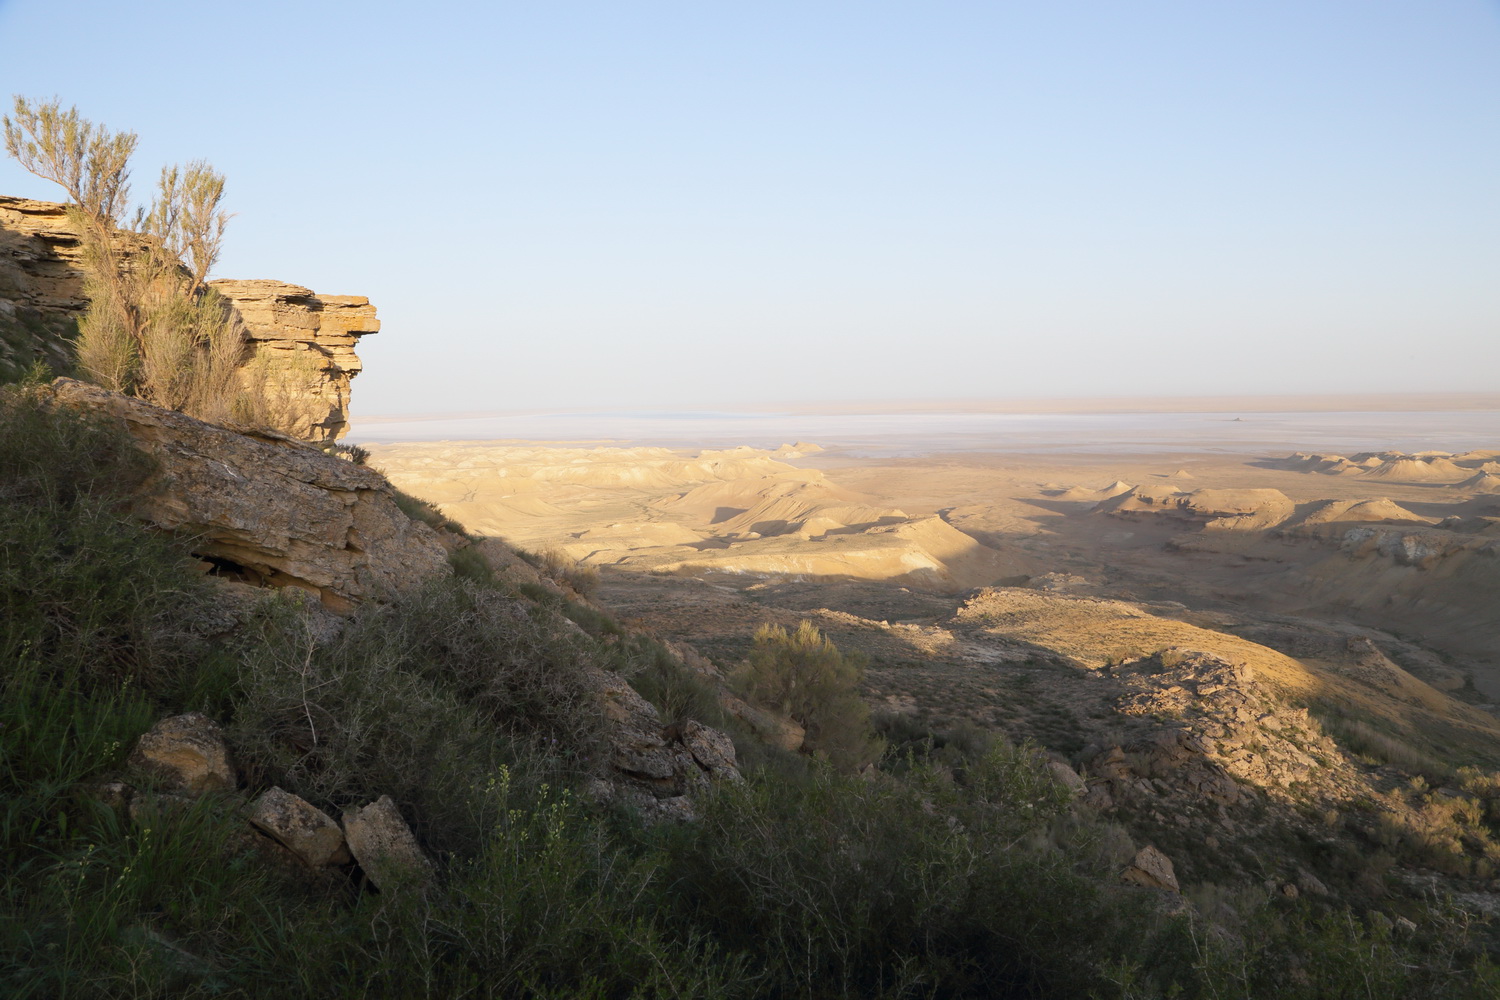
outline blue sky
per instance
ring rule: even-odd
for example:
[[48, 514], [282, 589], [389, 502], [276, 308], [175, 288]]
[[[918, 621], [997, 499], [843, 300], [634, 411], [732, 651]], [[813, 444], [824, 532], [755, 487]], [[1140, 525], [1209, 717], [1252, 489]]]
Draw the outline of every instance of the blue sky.
[[[1500, 366], [1500, 4], [1480, 0], [916, 2], [343, 3], [0, 0], [0, 95], [58, 96], [95, 120], [140, 134], [135, 190], [144, 196], [161, 164], [205, 156], [227, 175], [233, 222], [218, 277], [277, 277], [329, 293], [370, 295], [385, 329], [363, 343], [356, 415], [562, 407], [726, 407], [806, 401], [1164, 394], [1494, 390]], [[57, 199], [56, 189], [3, 161], [0, 192]]]

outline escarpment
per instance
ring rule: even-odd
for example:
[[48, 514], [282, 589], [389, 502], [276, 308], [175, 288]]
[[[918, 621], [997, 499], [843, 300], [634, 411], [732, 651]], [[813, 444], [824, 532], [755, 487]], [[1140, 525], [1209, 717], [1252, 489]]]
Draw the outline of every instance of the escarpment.
[[[359, 338], [380, 330], [375, 308], [362, 296], [320, 295], [305, 287], [275, 280], [224, 280], [209, 282], [233, 312], [244, 345], [240, 378], [267, 400], [281, 429], [299, 439], [316, 442], [335, 441], [347, 432], [351, 381], [363, 369], [355, 350]], [[39, 360], [58, 372], [71, 368], [71, 340], [88, 305], [81, 241], [63, 204], [0, 195], [0, 376], [14, 377]], [[142, 237], [122, 230], [116, 235], [124, 246]]]

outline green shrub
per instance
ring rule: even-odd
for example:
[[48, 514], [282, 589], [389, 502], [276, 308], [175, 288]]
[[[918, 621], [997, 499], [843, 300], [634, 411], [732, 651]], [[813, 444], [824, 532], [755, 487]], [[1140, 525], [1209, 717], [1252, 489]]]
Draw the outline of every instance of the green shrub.
[[335, 640], [319, 647], [292, 611], [269, 605], [259, 638], [244, 651], [240, 699], [230, 733], [256, 784], [277, 783], [333, 810], [388, 794], [408, 809], [433, 847], [472, 850], [481, 823], [471, 794], [501, 764], [546, 757], [562, 772], [585, 772], [601, 767], [602, 713], [581, 676], [595, 655], [588, 641], [545, 610], [467, 580], [439, 580], [384, 607], [366, 605]]
[[690, 719], [723, 730], [733, 724], [722, 708], [714, 684], [685, 665], [662, 644], [645, 636], [626, 636], [611, 646], [611, 668], [626, 678], [634, 689], [656, 707], [664, 720], [670, 722]]
[[597, 567], [582, 565], [561, 549], [554, 546], [534, 552], [518, 548], [513, 550], [527, 563], [557, 583], [570, 589], [580, 597], [589, 598], [597, 589], [601, 577]]
[[709, 929], [725, 948], [749, 952], [765, 980], [754, 987], [756, 996], [856, 997], [899, 996], [1084, 996], [1091, 984], [1092, 962], [1113, 927], [1094, 885], [1057, 852], [1014, 849], [1015, 840], [1044, 825], [1058, 801], [1052, 791], [1038, 801], [1028, 763], [997, 758], [983, 765], [989, 776], [974, 786], [958, 787], [938, 772], [914, 773], [911, 782], [843, 777], [825, 766], [801, 781], [757, 781], [721, 789], [704, 806], [698, 824], [661, 831], [672, 903], [693, 926]]
[[413, 496], [392, 485], [391, 489], [394, 500], [399, 508], [412, 520], [427, 524], [437, 530], [461, 534], [465, 533], [464, 525], [447, 517], [432, 503]]
[[489, 563], [473, 545], [452, 551], [447, 559], [456, 577], [480, 584], [493, 584], [495, 579], [494, 573]]
[[153, 463], [134, 447], [126, 430], [107, 419], [82, 415], [52, 404], [45, 387], [0, 391], [0, 548], [0, 662], [10, 664], [28, 656], [86, 691], [94, 684], [115, 685], [126, 679], [168, 704], [200, 707], [222, 695], [226, 661], [199, 636], [197, 622], [208, 619], [213, 600], [201, 578], [191, 571], [187, 546], [131, 522], [125, 513], [129, 498], [155, 472]]
[[735, 675], [736, 686], [748, 700], [791, 717], [806, 730], [805, 748], [826, 757], [839, 768], [851, 771], [878, 758], [882, 745], [872, 732], [869, 709], [857, 690], [866, 663], [859, 654], [843, 654], [809, 622], [804, 620], [793, 634], [780, 626], [766, 625], [757, 630], [748, 662]]

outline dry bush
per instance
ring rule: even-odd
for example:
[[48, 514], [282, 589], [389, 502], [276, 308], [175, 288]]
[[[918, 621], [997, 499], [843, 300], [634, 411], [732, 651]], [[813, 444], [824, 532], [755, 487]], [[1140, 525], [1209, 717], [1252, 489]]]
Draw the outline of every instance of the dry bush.
[[597, 567], [583, 565], [558, 547], [547, 547], [534, 554], [528, 561], [556, 582], [566, 586], [581, 597], [590, 597], [597, 589], [600, 577]]
[[68, 218], [80, 235], [88, 308], [80, 323], [75, 348], [80, 372], [102, 386], [205, 419], [223, 422], [244, 407], [254, 384], [240, 385], [236, 376], [247, 345], [229, 307], [203, 283], [220, 253], [228, 214], [220, 208], [225, 179], [204, 161], [163, 169], [152, 205], [136, 210], [132, 232], [121, 225], [129, 197], [129, 159], [138, 142], [134, 133], [115, 133], [80, 116], [75, 107], [64, 111], [56, 99], [35, 106], [17, 95], [11, 116], [2, 119], [6, 149], [28, 171], [61, 185], [71, 200]]
[[809, 622], [804, 620], [793, 634], [780, 626], [766, 625], [757, 630], [749, 659], [733, 678], [744, 698], [790, 717], [807, 730], [803, 748], [826, 757], [839, 769], [854, 770], [879, 758], [883, 745], [872, 729], [869, 709], [857, 690], [866, 662], [858, 653], [844, 654]]

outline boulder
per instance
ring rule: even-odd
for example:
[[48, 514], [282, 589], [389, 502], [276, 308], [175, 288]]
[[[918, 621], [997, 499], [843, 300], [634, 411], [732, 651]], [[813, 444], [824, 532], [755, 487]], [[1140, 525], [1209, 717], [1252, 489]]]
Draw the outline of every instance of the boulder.
[[159, 779], [167, 789], [193, 794], [234, 788], [238, 778], [228, 759], [228, 752], [218, 725], [199, 712], [163, 718], [141, 737], [129, 760], [132, 766]]
[[343, 818], [344, 835], [350, 852], [368, 878], [377, 888], [386, 889], [412, 882], [424, 883], [431, 874], [431, 866], [392, 799], [384, 794], [375, 802], [364, 807], [345, 811]]
[[60, 377], [49, 388], [55, 403], [119, 419], [140, 447], [158, 461], [159, 471], [135, 499], [131, 513], [148, 524], [193, 539], [193, 551], [220, 575], [260, 585], [300, 587], [316, 595], [327, 609], [346, 614], [358, 601], [389, 597], [451, 572], [444, 547], [431, 527], [408, 517], [397, 504], [394, 487], [375, 471], [326, 454], [317, 448], [271, 432], [240, 433], [85, 383]]
[[1071, 767], [1065, 763], [1058, 761], [1048, 761], [1048, 768], [1053, 778], [1073, 795], [1080, 795], [1086, 793], [1088, 788], [1087, 784], [1081, 776]]
[[257, 798], [250, 808], [248, 819], [256, 827], [283, 845], [307, 865], [314, 868], [348, 863], [350, 858], [342, 831], [334, 820], [308, 802], [278, 787], [273, 787]]
[[1123, 882], [1155, 889], [1178, 893], [1180, 889], [1171, 860], [1157, 848], [1148, 845], [1137, 852], [1132, 862], [1121, 871], [1120, 877]]

